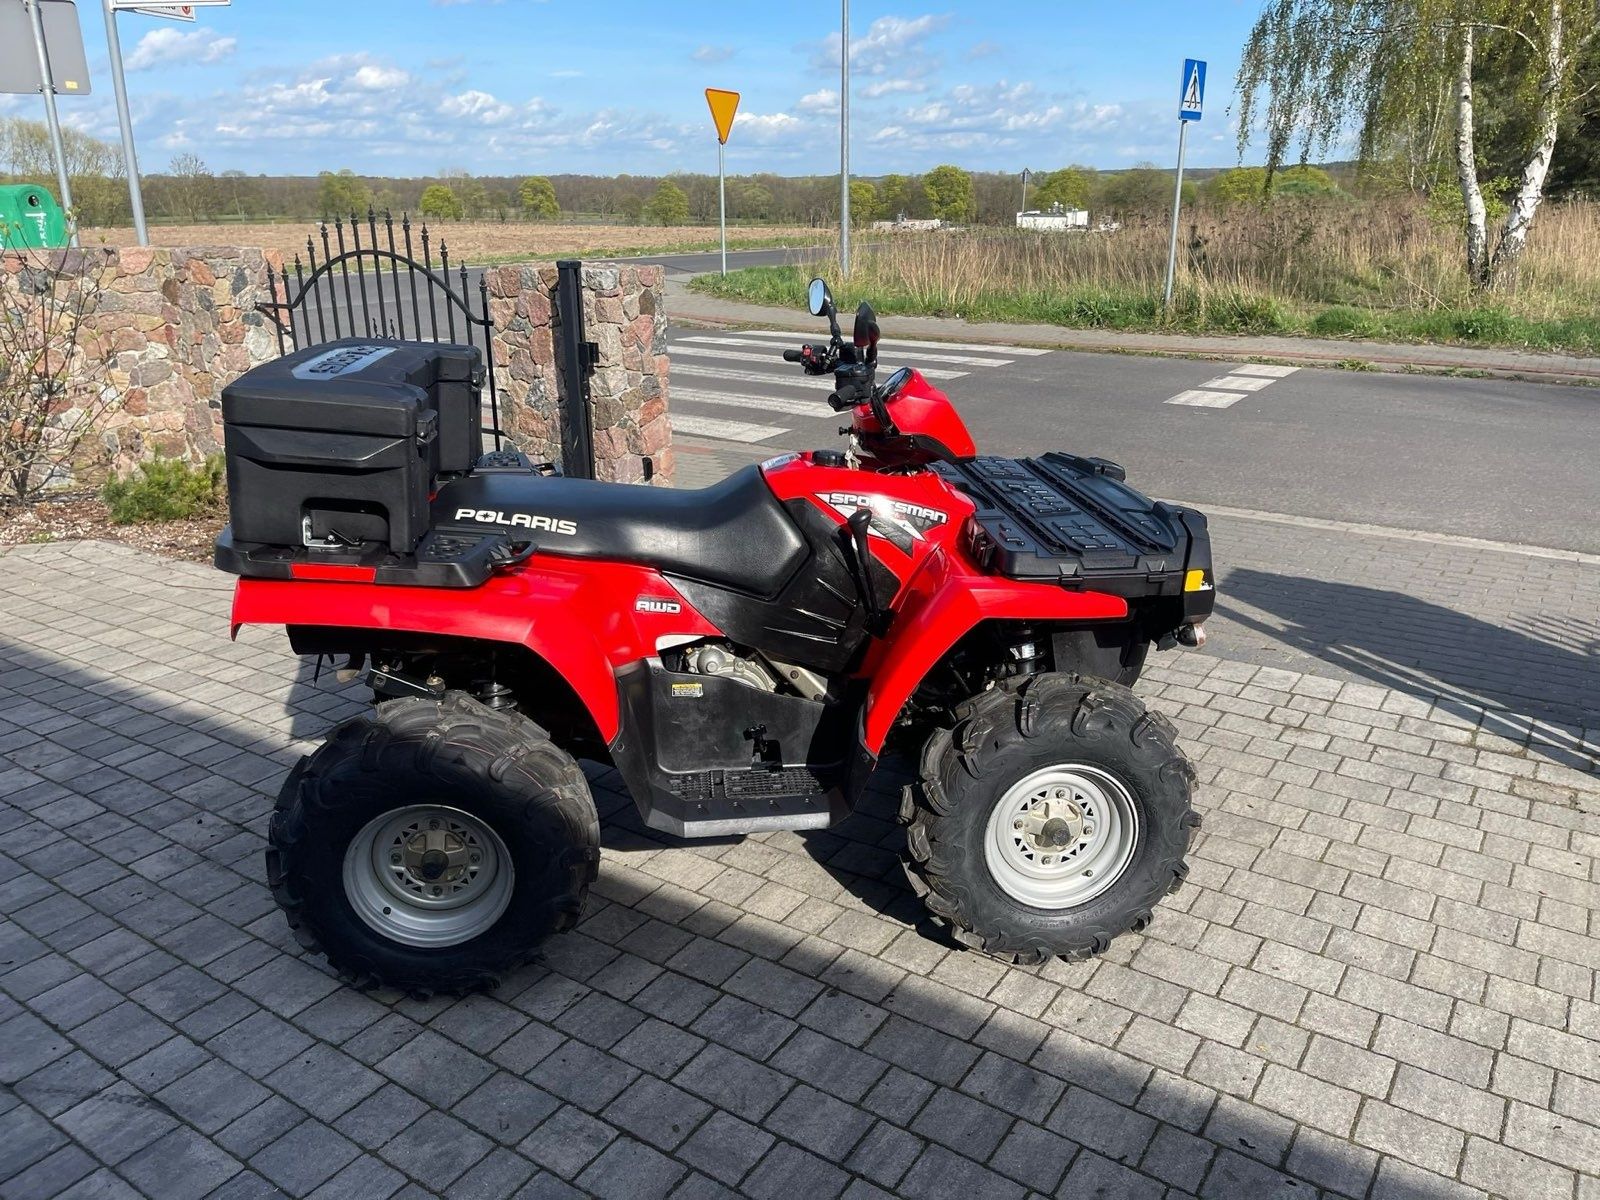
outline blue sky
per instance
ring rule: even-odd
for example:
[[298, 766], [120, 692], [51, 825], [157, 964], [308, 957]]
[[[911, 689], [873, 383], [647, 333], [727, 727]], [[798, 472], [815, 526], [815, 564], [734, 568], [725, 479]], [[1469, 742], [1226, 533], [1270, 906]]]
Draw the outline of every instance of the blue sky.
[[[804, 174], [837, 171], [839, 3], [649, 3], [631, 0], [236, 0], [230, 8], [203, 8], [192, 26], [126, 12], [119, 19], [144, 170], [157, 171], [177, 152], [193, 151], [215, 170], [301, 174], [345, 167], [372, 174], [417, 175], [458, 168], [481, 174], [715, 171], [715, 142], [702, 92], [707, 85], [740, 90], [744, 100], [728, 149], [728, 170]], [[940, 5], [859, 0], [852, 4], [853, 168], [863, 174], [923, 170], [947, 160], [978, 170], [1046, 170], [1076, 161], [1106, 169], [1173, 158], [1180, 65], [1186, 55], [1209, 59], [1208, 112], [1190, 140], [1192, 165], [1231, 165], [1236, 157], [1229, 108], [1239, 48], [1259, 7], [1256, 0], [1126, 0], [1122, 3], [968, 0]], [[96, 94], [60, 100], [64, 121], [103, 136], [116, 137], [99, 0], [79, 0]], [[0, 112], [38, 117], [43, 105], [35, 97], [0, 97]]]

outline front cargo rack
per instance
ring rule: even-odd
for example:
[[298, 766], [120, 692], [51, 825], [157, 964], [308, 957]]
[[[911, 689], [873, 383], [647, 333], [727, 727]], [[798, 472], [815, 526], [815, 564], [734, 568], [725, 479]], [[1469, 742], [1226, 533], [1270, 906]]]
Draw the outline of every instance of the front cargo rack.
[[987, 457], [935, 464], [931, 470], [972, 499], [976, 510], [969, 528], [967, 550], [982, 568], [1014, 579], [1052, 582], [1129, 597], [1178, 596], [1184, 592], [1186, 571], [1203, 570], [1210, 585], [1210, 549], [1205, 517], [1192, 510], [1152, 500], [1126, 484], [1122, 467], [1106, 460], [1052, 451], [1038, 458], [1018, 459]]

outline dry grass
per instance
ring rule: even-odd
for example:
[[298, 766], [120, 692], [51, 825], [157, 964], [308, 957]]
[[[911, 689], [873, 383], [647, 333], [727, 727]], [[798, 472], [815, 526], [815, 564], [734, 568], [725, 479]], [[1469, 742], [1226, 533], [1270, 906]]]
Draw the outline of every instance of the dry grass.
[[[864, 296], [888, 312], [958, 315], [972, 319], [1040, 321], [1075, 327], [1154, 328], [1521, 344], [1596, 351], [1600, 340], [1600, 204], [1548, 205], [1539, 215], [1516, 289], [1474, 296], [1464, 280], [1462, 238], [1411, 202], [1349, 202], [1279, 203], [1264, 211], [1250, 207], [1187, 214], [1180, 231], [1179, 270], [1174, 309], [1161, 308], [1170, 227], [1163, 221], [1134, 222], [1112, 233], [1046, 234], [984, 230], [903, 237], [860, 249], [843, 289], [851, 304]], [[695, 286], [739, 298], [798, 304], [805, 270], [741, 271], [726, 282], [703, 278]], [[837, 279], [837, 263], [817, 262], [814, 269]]]
[[[587, 255], [650, 252], [668, 248], [712, 248], [718, 241], [716, 226], [641, 226], [472, 222], [439, 222], [432, 226], [436, 249], [440, 237], [447, 243], [453, 259], [470, 265], [524, 259], [546, 259], [565, 254]], [[305, 238], [316, 230], [314, 221], [296, 224], [238, 223], [151, 226], [151, 244], [166, 247], [234, 245], [278, 250], [288, 256], [305, 250]], [[828, 235], [806, 227], [730, 228], [730, 245], [773, 244], [809, 245]], [[135, 246], [136, 242], [132, 228], [86, 228], [80, 232], [83, 245]]]

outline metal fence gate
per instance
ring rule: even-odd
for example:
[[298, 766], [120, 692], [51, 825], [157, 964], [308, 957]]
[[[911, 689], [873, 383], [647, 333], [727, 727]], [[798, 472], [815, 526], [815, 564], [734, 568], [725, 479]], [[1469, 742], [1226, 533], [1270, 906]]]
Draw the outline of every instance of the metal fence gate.
[[358, 214], [322, 222], [315, 234], [307, 237], [304, 260], [298, 252], [272, 281], [273, 300], [256, 306], [274, 325], [281, 354], [349, 337], [388, 340], [438, 341], [473, 345], [481, 352], [485, 368], [485, 393], [489, 407], [489, 427], [498, 445], [502, 437], [488, 287], [481, 269], [474, 275], [465, 264], [454, 264], [458, 285], [451, 282], [452, 265], [446, 241], [438, 239], [436, 268], [432, 236], [425, 220], [416, 227], [416, 238], [408, 213], [401, 216], [398, 239], [393, 214], [369, 209], [364, 222]]

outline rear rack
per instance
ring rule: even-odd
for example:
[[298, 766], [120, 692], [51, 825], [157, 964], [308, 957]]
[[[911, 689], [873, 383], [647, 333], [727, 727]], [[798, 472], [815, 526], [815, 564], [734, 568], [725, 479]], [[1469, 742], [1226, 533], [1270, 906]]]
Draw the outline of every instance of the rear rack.
[[959, 462], [933, 464], [932, 471], [973, 499], [976, 510], [968, 532], [967, 550], [982, 568], [1015, 579], [1047, 581], [1134, 598], [1182, 595], [1186, 568], [1210, 568], [1209, 542], [1204, 518], [1193, 511], [1154, 501], [1127, 485], [1122, 467], [1106, 460], [1053, 452], [1036, 459], [976, 458]]

